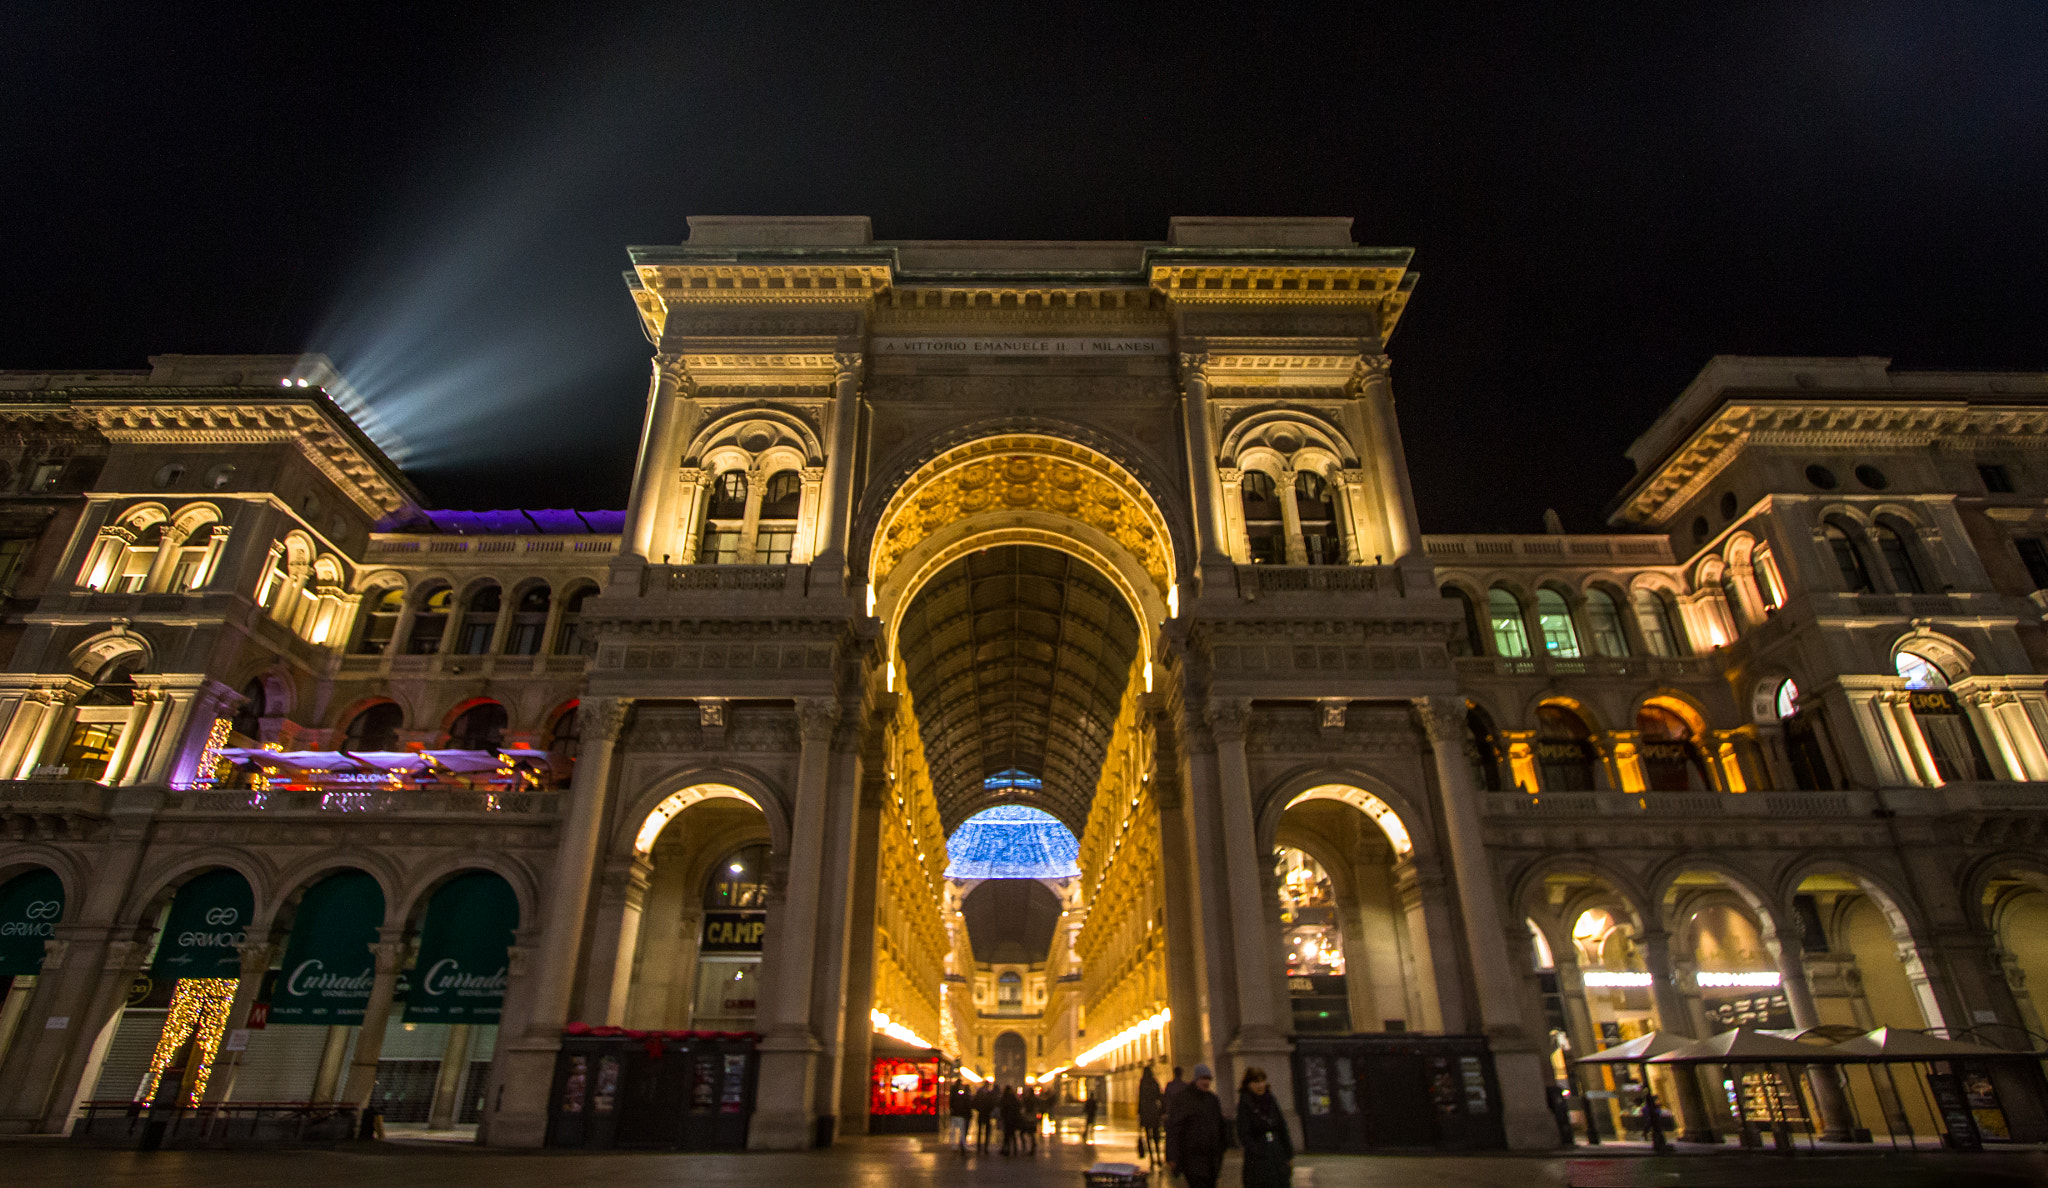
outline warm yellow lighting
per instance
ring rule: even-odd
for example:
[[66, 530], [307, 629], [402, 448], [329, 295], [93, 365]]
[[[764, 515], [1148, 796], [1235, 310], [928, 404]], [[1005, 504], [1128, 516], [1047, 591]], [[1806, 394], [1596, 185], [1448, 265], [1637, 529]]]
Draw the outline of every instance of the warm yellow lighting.
[[871, 1009], [871, 1022], [875, 1031], [921, 1048], [931, 1048], [936, 1047], [907, 1027], [894, 1021], [885, 1013], [879, 1009]]
[[1167, 593], [1167, 607], [1170, 618], [1177, 618], [1179, 613], [1178, 585], [1169, 586]]
[[1161, 1030], [1171, 1019], [1170, 1009], [1162, 1009], [1158, 1013], [1127, 1028], [1110, 1039], [1080, 1054], [1075, 1060], [1075, 1066], [1084, 1066], [1095, 1062], [1123, 1045]]
[[871, 581], [866, 587], [866, 613], [868, 617], [874, 617], [877, 601], [874, 585]]
[[178, 980], [162, 1031], [136, 1101], [153, 1101], [160, 1079], [188, 1037], [192, 1037], [192, 1052], [188, 1059], [197, 1062], [197, 1070], [190, 1075], [191, 1093], [185, 1104], [196, 1104], [202, 1100], [233, 1004], [238, 980], [230, 978], [187, 978]]
[[684, 789], [670, 795], [661, 801], [644, 820], [635, 838], [635, 853], [647, 854], [668, 822], [691, 805], [713, 798], [730, 798], [740, 800], [760, 810], [760, 805], [744, 792], [730, 786], [706, 784]]
[[1304, 792], [1293, 798], [1288, 807], [1313, 799], [1327, 799], [1338, 800], [1351, 805], [1371, 817], [1387, 837], [1397, 855], [1406, 856], [1412, 852], [1413, 844], [1405, 825], [1392, 807], [1383, 800], [1358, 788], [1342, 785], [1324, 785]]

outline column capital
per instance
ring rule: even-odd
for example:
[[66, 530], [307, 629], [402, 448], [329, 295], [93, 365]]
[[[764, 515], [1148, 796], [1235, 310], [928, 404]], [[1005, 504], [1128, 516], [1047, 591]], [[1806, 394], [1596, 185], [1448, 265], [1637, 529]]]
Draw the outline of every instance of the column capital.
[[578, 705], [579, 733], [583, 739], [613, 744], [618, 742], [624, 730], [631, 707], [630, 699], [611, 697], [584, 698]]
[[840, 714], [840, 709], [835, 699], [827, 698], [800, 698], [795, 701], [801, 739], [806, 742], [829, 742]]
[[686, 393], [694, 391], [695, 386], [683, 354], [661, 353], [654, 356], [652, 362], [654, 376], [658, 384], [670, 386]]
[[1250, 714], [1250, 700], [1246, 698], [1212, 698], [1206, 707], [1205, 714], [1208, 725], [1218, 742], [1243, 742]]
[[1363, 394], [1367, 388], [1374, 386], [1384, 387], [1389, 384], [1391, 372], [1391, 358], [1383, 352], [1360, 355], [1354, 366], [1352, 380], [1356, 394]]
[[1183, 381], [1198, 381], [1206, 383], [1210, 356], [1205, 352], [1183, 352], [1177, 357]]
[[1417, 718], [1426, 733], [1433, 748], [1462, 747], [1465, 735], [1468, 729], [1466, 704], [1462, 697], [1447, 695], [1433, 695], [1416, 699], [1414, 703]]
[[835, 382], [843, 383], [849, 380], [858, 379], [864, 356], [857, 352], [839, 352], [834, 355], [834, 374]]

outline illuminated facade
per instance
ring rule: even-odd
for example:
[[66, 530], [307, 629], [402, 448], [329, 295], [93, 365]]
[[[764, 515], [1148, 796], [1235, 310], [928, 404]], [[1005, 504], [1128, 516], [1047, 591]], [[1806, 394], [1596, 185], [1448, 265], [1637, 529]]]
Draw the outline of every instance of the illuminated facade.
[[[513, 1146], [541, 1143], [558, 1037], [568, 1022], [760, 1033], [755, 1146], [791, 1148], [866, 1127], [874, 1034], [942, 1046], [980, 1075], [1097, 1077], [1121, 1112], [1143, 1063], [1288, 1069], [1296, 1039], [1314, 1034], [1486, 1036], [1508, 1144], [1554, 1143], [1544, 1090], [1567, 1060], [1655, 1025], [1700, 1035], [1726, 1021], [2043, 1031], [2028, 975], [2048, 979], [2047, 749], [2048, 377], [1898, 373], [1866, 359], [1716, 359], [1641, 438], [1608, 535], [1422, 536], [1395, 417], [1387, 346], [1415, 283], [1407, 251], [1353, 245], [1347, 220], [1176, 219], [1167, 243], [875, 243], [864, 219], [693, 219], [684, 245], [633, 249], [627, 284], [655, 353], [645, 434], [625, 513], [434, 513], [349, 417], [346, 380], [318, 357], [161, 357], [147, 373], [0, 373], [0, 559], [10, 666], [0, 677], [0, 1127], [61, 1131], [79, 1103], [173, 1083], [204, 1099], [372, 1101]], [[1003, 846], [949, 875], [946, 838], [984, 808], [1027, 805], [1079, 839], [1072, 869], [1008, 879]], [[1671, 1086], [1688, 1131], [1726, 1126], [1720, 1094]], [[1817, 1092], [1823, 1128], [1839, 1129], [1853, 1087]]]

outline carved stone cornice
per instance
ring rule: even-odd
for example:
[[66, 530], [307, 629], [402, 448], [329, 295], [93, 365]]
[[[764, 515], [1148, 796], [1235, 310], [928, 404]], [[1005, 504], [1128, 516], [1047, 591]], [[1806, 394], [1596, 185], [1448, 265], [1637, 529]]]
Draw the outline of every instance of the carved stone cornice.
[[650, 340], [660, 342], [670, 311], [686, 306], [745, 304], [767, 306], [827, 305], [832, 306], [864, 306], [892, 285], [892, 267], [882, 262], [751, 262], [703, 260], [684, 263], [642, 263], [628, 273], [629, 288]]
[[309, 401], [166, 399], [160, 395], [146, 403], [119, 403], [97, 400], [80, 409], [109, 441], [145, 444], [256, 444], [289, 443], [366, 513], [377, 518], [397, 511], [410, 503], [410, 495], [386, 474], [383, 467], [340, 427], [324, 408]]

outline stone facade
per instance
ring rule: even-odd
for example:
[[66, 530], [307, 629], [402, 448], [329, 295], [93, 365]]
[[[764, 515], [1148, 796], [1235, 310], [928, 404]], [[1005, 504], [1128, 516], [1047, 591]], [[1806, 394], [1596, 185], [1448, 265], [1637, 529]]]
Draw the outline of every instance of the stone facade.
[[[1880, 360], [1716, 359], [1640, 440], [1608, 535], [1423, 536], [1396, 422], [1388, 344], [1415, 283], [1406, 251], [1353, 245], [1347, 220], [1177, 219], [1165, 244], [873, 242], [865, 219], [697, 219], [686, 244], [634, 249], [627, 283], [654, 352], [646, 430], [623, 522], [436, 516], [350, 417], [347, 381], [318, 357], [159, 357], [147, 373], [0, 373], [8, 666], [0, 685], [0, 883], [53, 871], [64, 892], [38, 972], [17, 974], [0, 1013], [0, 1127], [56, 1132], [105, 1087], [143, 1008], [123, 1008], [178, 888], [208, 869], [239, 871], [254, 896], [229, 1027], [244, 1027], [312, 884], [338, 870], [367, 871], [385, 896], [362, 1026], [333, 1028], [300, 1097], [366, 1101], [399, 1078], [384, 1045], [406, 1042], [393, 1004], [434, 894], [462, 871], [499, 875], [519, 902], [502, 1013], [485, 1049], [451, 1030], [430, 1120], [473, 1114], [487, 1143], [540, 1144], [558, 1036], [566, 1023], [755, 1029], [763, 1055], [753, 1145], [792, 1148], [866, 1125], [871, 1037], [885, 1024], [965, 1057], [1019, 1030], [1030, 1072], [1101, 1078], [1118, 1110], [1147, 1062], [1284, 1069], [1305, 1027], [1294, 880], [1322, 872], [1348, 1030], [1487, 1036], [1511, 1146], [1555, 1142], [1544, 1087], [1626, 1028], [1705, 1034], [1737, 1010], [1725, 987], [1776, 983], [1788, 1024], [1945, 1027], [1995, 1040], [2042, 1029], [2026, 975], [2048, 976], [2041, 829], [2048, 820], [2048, 593], [2048, 376], [1898, 374]], [[1062, 914], [1044, 961], [979, 961], [945, 872], [944, 835], [983, 806], [1040, 806], [1081, 837], [1081, 874], [1052, 887]], [[502, 755], [502, 770], [464, 781], [448, 767], [347, 791], [328, 769], [269, 789], [216, 757], [234, 755]], [[1674, 1086], [1689, 1131], [1725, 1126], [1719, 1094]], [[731, 919], [762, 921], [755, 952], [725, 944]], [[1841, 1087], [1816, 1092], [1825, 1128], [1844, 1126]], [[991, 1001], [1004, 971], [1026, 987], [1016, 1010]]]

